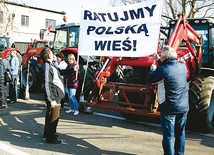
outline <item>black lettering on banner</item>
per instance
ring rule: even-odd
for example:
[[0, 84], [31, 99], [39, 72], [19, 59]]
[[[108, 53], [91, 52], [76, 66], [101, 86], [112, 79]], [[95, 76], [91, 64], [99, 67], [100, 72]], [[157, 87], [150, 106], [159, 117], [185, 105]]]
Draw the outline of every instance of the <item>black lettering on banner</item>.
[[156, 6], [157, 5], [153, 5], [151, 8], [147, 7], [144, 8], [149, 12], [150, 17], [154, 16], [153, 15], [154, 10]]
[[101, 21], [101, 20], [97, 14], [95, 12], [94, 15], [94, 20], [98, 20]]
[[129, 40], [128, 40], [130, 38], [128, 38], [125, 40], [124, 40], [122, 44], [123, 44], [124, 47], [122, 49], [125, 51], [130, 51], [132, 47], [131, 45], [131, 41]]
[[121, 51], [121, 46], [120, 48], [121, 44], [120, 46], [121, 42], [121, 40], [115, 40], [114, 42], [113, 40], [112, 46], [112, 50], [115, 51]]
[[96, 30], [96, 34], [100, 35], [104, 33], [106, 31], [106, 27], [98, 27]]
[[105, 26], [98, 27], [92, 26], [88, 26], [87, 33], [87, 35], [91, 35], [92, 31], [93, 32], [98, 35], [103, 35], [103, 34], [107, 35], [116, 34], [135, 34], [139, 33], [138, 34], [143, 32], [144, 34], [145, 32], [145, 36], [149, 36], [149, 32], [147, 28], [146, 24], [141, 24], [140, 26], [136, 25], [130, 25], [126, 27], [122, 26], [116, 28], [115, 30], [111, 27], [103, 27]]
[[111, 41], [113, 40], [106, 41], [108, 40], [104, 41], [95, 41], [95, 48], [93, 48], [97, 51], [99, 50], [104, 51], [102, 50], [111, 51], [121, 51], [121, 49], [125, 51], [136, 51], [137, 41], [138, 40], [134, 40], [132, 41], [128, 39], [130, 38], [127, 38], [127, 39], [123, 41], [119, 40], [117, 40]]
[[94, 26], [88, 26], [87, 33], [87, 35], [90, 35], [90, 31], [93, 31], [97, 28]]
[[121, 26], [117, 28], [116, 27], [115, 34], [122, 34], [123, 33], [123, 29], [126, 27], [123, 26]]
[[145, 18], [144, 13], [142, 8], [137, 9], [137, 12], [134, 11], [136, 10], [130, 10], [130, 13], [131, 19], [139, 19], [141, 16], [141, 18]]
[[100, 15], [102, 19], [102, 21], [104, 21], [105, 23], [106, 19], [105, 18], [106, 14], [107, 13], [98, 13], [98, 15]]
[[[131, 34], [141, 34], [141, 33], [146, 37], [150, 36], [149, 35], [149, 31], [147, 27], [146, 23], [144, 23], [129, 25], [123, 26], [123, 22], [127, 21], [146, 18], [149, 20], [148, 16], [153, 17], [154, 16], [154, 12], [157, 5], [155, 4], [151, 6], [141, 7], [143, 8], [141, 8], [124, 11], [120, 14], [117, 12], [110, 12], [112, 13], [104, 12], [93, 12], [89, 10], [84, 10], [83, 15], [84, 13], [83, 19], [86, 20], [96, 21], [103, 22], [116, 22], [121, 23], [121, 26], [116, 27], [110, 26], [99, 26], [103, 24], [101, 24], [98, 26], [91, 25], [86, 28], [87, 35], [99, 35], [97, 36], [105, 35], [110, 36], [110, 35]], [[137, 40], [131, 40], [129, 37], [124, 40], [95, 40], [94, 43], [94, 49], [97, 51], [136, 51], [137, 49]]]
[[156, 7], [156, 5], [151, 5], [153, 6], [147, 6], [143, 8], [138, 8], [137, 10], [133, 10], [123, 11], [122, 15], [120, 17], [119, 14], [116, 12], [110, 13], [96, 12], [92, 12], [88, 10], [84, 10], [84, 14], [83, 19], [86, 20], [96, 20], [104, 22], [113, 21], [111, 22], [123, 21], [134, 20], [142, 18], [145, 18], [145, 12], [147, 12], [149, 13], [149, 17], [152, 17], [155, 9]]
[[135, 32], [136, 34], [136, 32], [134, 28], [135, 27], [138, 25], [133, 25], [131, 26], [127, 26], [125, 30], [125, 34], [128, 34], [129, 32], [129, 31], [134, 34]]
[[145, 36], [149, 36], [149, 34], [146, 24], [142, 24], [138, 29], [137, 33], [145, 32]]
[[86, 20], [92, 20], [92, 12], [88, 10], [84, 10], [84, 15], [83, 19]]

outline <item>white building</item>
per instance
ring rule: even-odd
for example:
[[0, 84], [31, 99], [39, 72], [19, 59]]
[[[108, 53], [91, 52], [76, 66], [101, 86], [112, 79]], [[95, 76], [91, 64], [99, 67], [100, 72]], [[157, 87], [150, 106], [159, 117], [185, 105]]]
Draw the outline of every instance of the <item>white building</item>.
[[[19, 52], [25, 52], [28, 43], [35, 39], [39, 39], [39, 34], [41, 29], [47, 29], [50, 24], [52, 29], [53, 29], [55, 25], [61, 24], [65, 21], [62, 20], [66, 13], [64, 11], [60, 12], [46, 9], [33, 7], [22, 4], [18, 4], [13, 2], [8, 2], [4, 1], [6, 2], [1, 2], [0, 9], [0, 34], [3, 35], [8, 35], [11, 39], [11, 43], [15, 43], [16, 47], [21, 51]], [[49, 40], [53, 40], [53, 34], [49, 33], [50, 34], [45, 34], [44, 38]]]

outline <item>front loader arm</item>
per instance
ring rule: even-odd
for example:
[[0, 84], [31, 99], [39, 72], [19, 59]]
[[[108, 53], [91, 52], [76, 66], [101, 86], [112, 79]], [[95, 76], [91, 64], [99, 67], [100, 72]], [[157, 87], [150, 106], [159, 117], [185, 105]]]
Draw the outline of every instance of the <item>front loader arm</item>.
[[191, 43], [194, 43], [198, 45], [196, 46], [202, 47], [202, 40], [201, 36], [199, 36], [197, 32], [190, 26], [186, 18], [183, 14], [179, 14], [178, 17], [178, 19], [173, 32], [172, 33], [167, 44], [169, 46], [177, 50], [180, 45], [184, 40], [186, 44], [189, 51], [192, 55], [197, 61], [197, 63], [199, 63], [201, 59], [202, 55], [200, 48], [196, 51], [192, 48]]
[[97, 87], [100, 87], [101, 83], [104, 77], [105, 78], [110, 77], [116, 69], [117, 67], [116, 61], [117, 62], [119, 57], [117, 57], [109, 58], [111, 57], [107, 58], [102, 68], [97, 75], [94, 76], [96, 76], [95, 79], [96, 81], [95, 82]]
[[[188, 71], [188, 78], [189, 78], [196, 74], [200, 71], [200, 64], [202, 57], [202, 38], [189, 24], [186, 18], [183, 14], [179, 14], [178, 17], [178, 19], [175, 25], [174, 29], [169, 38], [167, 45], [173, 48], [177, 51], [178, 56], [177, 59], [179, 60], [183, 60], [186, 62], [186, 66]], [[187, 48], [183, 48], [179, 47], [182, 42], [185, 42]]]

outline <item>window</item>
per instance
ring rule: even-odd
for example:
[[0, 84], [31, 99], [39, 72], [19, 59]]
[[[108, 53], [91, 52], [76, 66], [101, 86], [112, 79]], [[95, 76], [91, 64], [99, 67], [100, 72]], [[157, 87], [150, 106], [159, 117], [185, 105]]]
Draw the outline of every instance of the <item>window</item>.
[[69, 47], [77, 47], [78, 46], [79, 38], [79, 29], [81, 29], [77, 26], [72, 26], [74, 27], [70, 27], [70, 40]]
[[27, 26], [28, 28], [29, 24], [29, 16], [22, 15], [21, 18], [21, 26]]
[[51, 29], [54, 29], [56, 21], [55, 20], [47, 19], [46, 18], [45, 24], [45, 28], [48, 28], [48, 26], [51, 26]]
[[0, 22], [2, 25], [3, 21], [3, 12], [0, 12]]

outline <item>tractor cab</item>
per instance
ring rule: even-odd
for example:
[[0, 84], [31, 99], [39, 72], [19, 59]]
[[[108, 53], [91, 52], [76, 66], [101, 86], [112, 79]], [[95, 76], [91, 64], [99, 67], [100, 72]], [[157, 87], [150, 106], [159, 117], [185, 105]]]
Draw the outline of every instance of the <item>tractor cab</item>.
[[0, 51], [4, 51], [6, 49], [10, 47], [10, 38], [9, 37], [1, 36], [0, 37]]
[[[214, 67], [214, 66], [212, 66], [212, 62], [214, 61], [214, 24], [210, 19], [202, 18], [190, 18], [192, 19], [187, 19], [189, 23], [192, 27], [202, 38], [202, 62], [204, 67], [210, 67]], [[169, 33], [168, 38], [169, 38], [175, 26], [176, 20], [171, 20], [170, 23]], [[179, 46], [185, 46], [183, 43]]]
[[49, 47], [49, 41], [47, 40], [36, 40], [36, 38], [32, 44], [33, 49], [34, 48], [38, 48]]
[[[55, 26], [55, 34], [53, 44], [53, 50], [55, 53], [62, 52], [66, 58], [68, 54], [74, 54], [77, 60], [78, 47], [79, 41], [80, 27], [79, 23], [64, 23], [66, 24], [62, 24]], [[79, 59], [79, 63], [82, 64], [86, 64], [87, 60], [90, 64], [97, 64], [97, 60], [92, 56], [86, 57], [88, 56], [81, 56]]]
[[69, 24], [65, 24], [57, 25], [55, 28], [56, 33], [55, 36], [54, 41], [54, 45], [53, 47], [55, 51], [55, 52], [59, 52], [61, 50], [65, 48], [73, 48], [74, 51], [77, 52], [75, 49], [79, 48], [78, 47], [79, 39], [79, 31], [80, 27], [78, 23], [67, 23]]

